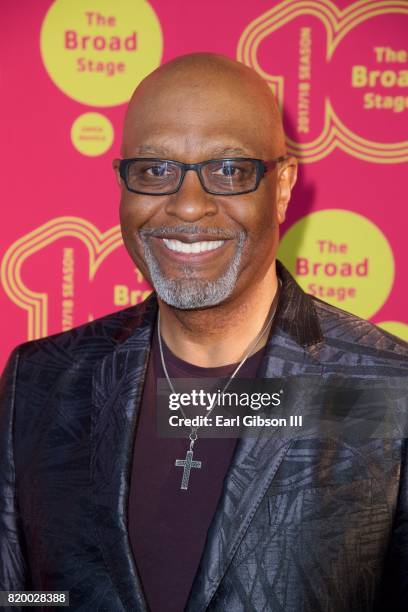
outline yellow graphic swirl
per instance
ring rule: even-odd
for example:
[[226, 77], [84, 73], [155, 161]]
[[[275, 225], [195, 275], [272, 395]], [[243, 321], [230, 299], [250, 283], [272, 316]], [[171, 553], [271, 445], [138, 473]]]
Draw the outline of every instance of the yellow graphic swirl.
[[40, 338], [47, 335], [48, 305], [48, 295], [30, 290], [22, 281], [21, 270], [25, 260], [48, 245], [61, 238], [71, 237], [78, 238], [86, 246], [89, 256], [89, 280], [93, 279], [98, 268], [108, 255], [122, 245], [120, 226], [115, 226], [103, 233], [98, 230], [93, 224], [82, 218], [66, 216], [62, 216], [51, 220], [13, 243], [6, 252], [1, 263], [1, 282], [8, 297], [18, 306], [27, 311], [28, 319], [28, 325], [27, 336], [28, 340]]
[[[406, 0], [394, 1], [361, 0], [352, 4], [344, 9], [340, 9], [329, 0], [286, 0], [264, 13], [248, 25], [240, 37], [237, 50], [237, 59], [256, 70], [268, 83], [277, 97], [280, 106], [283, 107], [284, 93], [284, 77], [267, 73], [260, 65], [257, 58], [259, 46], [264, 39], [296, 18], [305, 15], [315, 16], [323, 23], [327, 34], [326, 60], [330, 60], [342, 39], [356, 26], [376, 16], [389, 13], [408, 15], [408, 4]], [[288, 150], [304, 162], [315, 162], [326, 156], [337, 147], [357, 158], [376, 163], [401, 163], [408, 160], [408, 141], [386, 144], [365, 139], [352, 132], [343, 124], [335, 113], [328, 97], [325, 98], [325, 122], [321, 135], [308, 143], [299, 143], [287, 137]]]

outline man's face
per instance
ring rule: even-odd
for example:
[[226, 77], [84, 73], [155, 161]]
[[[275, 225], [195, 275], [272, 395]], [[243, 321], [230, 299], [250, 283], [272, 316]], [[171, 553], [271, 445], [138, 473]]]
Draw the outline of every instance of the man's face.
[[[256, 192], [239, 195], [222, 196], [205, 193], [195, 171], [188, 171], [179, 192], [170, 195], [150, 196], [129, 192], [123, 184], [120, 211], [122, 233], [126, 247], [133, 261], [153, 286], [162, 300], [174, 307], [184, 309], [208, 307], [233, 299], [252, 288], [263, 277], [274, 262], [278, 241], [278, 224], [284, 219], [284, 211], [280, 203], [289, 171], [279, 166], [263, 177]], [[192, 89], [188, 83], [179, 83], [164, 94], [150, 97], [145, 94], [135, 106], [135, 112], [129, 114], [123, 146], [124, 157], [152, 157], [192, 163], [225, 157], [249, 157], [267, 160], [277, 155], [272, 144], [273, 134], [266, 134], [258, 109], [231, 88], [211, 87]]]

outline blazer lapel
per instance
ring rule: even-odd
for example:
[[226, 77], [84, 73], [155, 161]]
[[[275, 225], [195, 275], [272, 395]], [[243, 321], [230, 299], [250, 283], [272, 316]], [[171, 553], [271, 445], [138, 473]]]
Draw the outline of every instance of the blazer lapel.
[[91, 434], [91, 477], [96, 509], [95, 524], [105, 562], [119, 593], [125, 610], [147, 611], [147, 607], [134, 561], [127, 530], [127, 508], [134, 434], [151, 344], [151, 338], [157, 311], [157, 302], [154, 296], [150, 296], [140, 314], [126, 322], [121, 328], [122, 340], [111, 353], [98, 363], [94, 371]]
[[290, 444], [286, 439], [274, 440], [261, 436], [257, 438], [242, 438], [238, 443], [231, 466], [225, 481], [222, 495], [213, 520], [208, 531], [207, 540], [186, 608], [186, 612], [200, 612], [206, 609], [215, 593], [260, 503], [271, 483]]
[[[228, 472], [225, 478], [223, 490], [214, 518], [208, 531], [205, 547], [192, 587], [185, 612], [200, 612], [206, 609], [214, 595], [232, 559], [276, 473], [293, 440], [270, 438], [259, 433], [258, 437], [244, 437], [239, 440]], [[322, 371], [321, 366], [314, 356], [316, 345], [302, 346], [278, 326], [279, 319], [277, 319], [265, 350], [265, 354], [257, 377], [261, 379], [306, 374], [320, 376]]]

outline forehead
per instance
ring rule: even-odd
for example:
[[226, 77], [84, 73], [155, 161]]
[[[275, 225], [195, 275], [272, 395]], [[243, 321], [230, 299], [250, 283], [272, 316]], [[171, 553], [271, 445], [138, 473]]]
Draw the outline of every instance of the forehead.
[[228, 87], [222, 86], [218, 83], [196, 86], [185, 83], [180, 85], [148, 90], [133, 99], [126, 117], [123, 140], [123, 154], [127, 156], [147, 154], [162, 155], [175, 155], [187, 157], [190, 162], [205, 155], [209, 156], [226, 155], [245, 155], [253, 157], [263, 157], [269, 154], [272, 149], [273, 134], [268, 117], [268, 109], [264, 102], [259, 100], [250, 88], [240, 88], [236, 83]]

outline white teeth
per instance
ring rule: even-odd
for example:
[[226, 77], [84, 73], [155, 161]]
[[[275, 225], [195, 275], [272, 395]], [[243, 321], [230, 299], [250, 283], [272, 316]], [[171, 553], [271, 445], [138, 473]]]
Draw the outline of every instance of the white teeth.
[[173, 251], [177, 252], [188, 253], [198, 253], [213, 250], [223, 245], [225, 241], [223, 240], [205, 241], [190, 243], [183, 242], [179, 240], [173, 239], [169, 239], [163, 238], [163, 241], [166, 247]]

